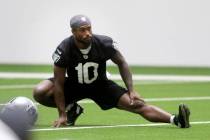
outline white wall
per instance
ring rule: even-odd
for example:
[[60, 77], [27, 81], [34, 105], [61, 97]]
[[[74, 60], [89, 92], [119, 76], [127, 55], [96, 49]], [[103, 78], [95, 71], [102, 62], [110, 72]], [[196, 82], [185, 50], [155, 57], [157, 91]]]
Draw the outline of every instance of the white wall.
[[0, 0], [0, 63], [52, 63], [51, 55], [57, 45], [65, 38], [70, 35], [69, 21], [72, 16], [76, 14], [84, 14], [90, 17], [93, 23], [93, 32], [95, 33], [108, 35], [114, 38], [119, 43], [119, 48], [125, 56], [130, 64], [153, 65], [210, 66], [210, 0], [102, 0], [85, 0], [81, 1], [73, 0]]

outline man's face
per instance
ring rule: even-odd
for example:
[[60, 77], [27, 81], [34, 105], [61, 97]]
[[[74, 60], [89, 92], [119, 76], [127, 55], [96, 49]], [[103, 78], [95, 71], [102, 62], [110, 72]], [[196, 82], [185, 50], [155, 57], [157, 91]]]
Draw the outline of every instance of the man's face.
[[85, 45], [89, 45], [91, 43], [92, 33], [91, 26], [89, 25], [86, 25], [82, 26], [78, 28], [72, 30], [72, 32], [74, 36], [77, 41], [84, 44]]

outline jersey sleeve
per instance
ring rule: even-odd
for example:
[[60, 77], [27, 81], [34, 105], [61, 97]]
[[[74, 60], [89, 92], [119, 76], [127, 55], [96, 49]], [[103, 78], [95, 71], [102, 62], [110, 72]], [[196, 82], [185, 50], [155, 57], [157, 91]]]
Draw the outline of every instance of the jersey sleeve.
[[54, 60], [54, 65], [56, 65], [56, 66], [65, 68], [67, 64], [66, 65], [65, 53], [63, 44], [61, 43], [56, 49], [53, 54], [52, 56], [53, 62]]
[[105, 45], [105, 52], [106, 60], [110, 59], [114, 56], [117, 51], [115, 44], [116, 43], [112, 40], [110, 40], [106, 42]]

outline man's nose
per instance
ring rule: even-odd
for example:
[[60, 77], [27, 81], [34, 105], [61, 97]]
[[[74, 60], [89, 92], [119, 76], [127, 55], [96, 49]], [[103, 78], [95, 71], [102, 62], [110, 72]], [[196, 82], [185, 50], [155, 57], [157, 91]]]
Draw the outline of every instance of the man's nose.
[[86, 30], [85, 35], [91, 37], [92, 36], [90, 31], [88, 30]]

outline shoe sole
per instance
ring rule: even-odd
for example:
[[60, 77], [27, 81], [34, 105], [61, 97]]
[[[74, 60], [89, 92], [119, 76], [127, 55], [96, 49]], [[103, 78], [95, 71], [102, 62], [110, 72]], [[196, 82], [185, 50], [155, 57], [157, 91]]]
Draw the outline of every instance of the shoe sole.
[[190, 126], [189, 120], [190, 112], [189, 108], [185, 105], [183, 104], [182, 103], [179, 107], [180, 112], [182, 115], [184, 119], [185, 126], [182, 126], [182, 128], [189, 128]]

